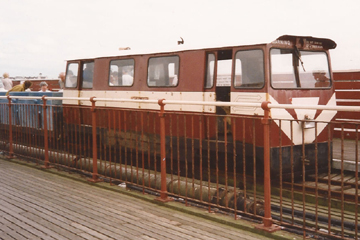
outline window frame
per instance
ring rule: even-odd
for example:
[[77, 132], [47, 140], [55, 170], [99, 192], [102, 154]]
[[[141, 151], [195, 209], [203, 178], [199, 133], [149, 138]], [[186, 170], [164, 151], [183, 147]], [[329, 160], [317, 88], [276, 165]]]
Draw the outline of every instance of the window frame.
[[[320, 51], [309, 50], [299, 49], [299, 51], [308, 52], [322, 53], [325, 54], [327, 61], [327, 69], [329, 76], [329, 86], [323, 87], [297, 87], [299, 86], [293, 87], [274, 87], [273, 84], [272, 64], [271, 57], [271, 50], [276, 49], [281, 50], [281, 49], [285, 50], [289, 50], [293, 51], [295, 49], [291, 48], [271, 47], [269, 50], [269, 67], [270, 85], [273, 89], [280, 90], [312, 90], [327, 89], [331, 89], [333, 85], [333, 80], [330, 68], [330, 61], [328, 52], [324, 50]], [[295, 67], [293, 65], [293, 73], [295, 78], [295, 82], [297, 86], [296, 80], [297, 81], [296, 79], [301, 82], [301, 78], [300, 74], [295, 71]], [[301, 64], [300, 62], [298, 68], [301, 68]], [[306, 64], [305, 67], [306, 69]], [[297, 74], [298, 76], [295, 75]]]
[[[212, 89], [214, 86], [215, 78], [216, 60], [216, 56], [215, 52], [207, 52], [206, 55], [206, 61], [205, 74], [204, 89]], [[213, 55], [214, 59], [213, 61], [214, 63], [213, 69], [212, 73], [211, 86], [207, 87], [208, 73], [210, 73], [209, 66], [210, 68], [209, 59], [209, 55]]]
[[[90, 60], [92, 61], [86, 61], [82, 62], [81, 67], [81, 89], [93, 89], [94, 76], [95, 60]], [[84, 65], [91, 63], [93, 64], [92, 80], [91, 83], [91, 87], [84, 87], [84, 71], [85, 73]]]
[[[65, 77], [65, 81], [64, 88], [74, 89], [78, 88], [79, 84], [79, 69], [81, 64], [79, 63], [81, 62], [68, 62], [67, 65]], [[76, 78], [76, 85], [74, 86], [69, 86], [67, 85], [68, 81], [68, 74], [69, 70], [70, 70], [73, 71], [70, 69], [69, 68], [69, 66], [73, 64], [76, 64], [77, 65]], [[73, 74], [74, 76], [74, 73]]]
[[[180, 75], [180, 60], [181, 62], [180, 56], [176, 54], [172, 54], [172, 55], [161, 56], [157, 56], [149, 57], [147, 63], [147, 68], [146, 83], [149, 88], [174, 88], [178, 86], [179, 85]], [[173, 58], [171, 57], [176, 57], [178, 60], [178, 64], [177, 71], [178, 69], [177, 80], [176, 85], [169, 85], [155, 86], [149, 85], [149, 76], [150, 60], [152, 59], [169, 58]], [[173, 62], [168, 62], [171, 63], [175, 63]], [[170, 78], [169, 79], [170, 81]]]
[[[111, 59], [109, 63], [108, 80], [108, 86], [111, 87], [132, 87], [134, 85], [135, 79], [135, 74], [136, 76], [135, 69], [135, 59], [133, 58], [123, 58], [119, 59]], [[129, 61], [127, 60], [132, 60], [133, 64], [132, 67], [133, 65], [133, 80], [131, 85], [110, 85], [111, 71], [111, 66], [112, 66], [111, 62], [116, 61]]]
[[[257, 48], [253, 49], [240, 49], [235, 52], [233, 58], [233, 75], [232, 84], [235, 89], [263, 89], [265, 86], [266, 79], [265, 60], [265, 54], [264, 49], [260, 48]], [[245, 52], [247, 51], [261, 51], [262, 55], [262, 71], [263, 78], [262, 85], [260, 86], [253, 86], [255, 87], [249, 86], [243, 86], [243, 84], [240, 86], [235, 85], [236, 79], [236, 59], [237, 61], [236, 55], [240, 52]], [[243, 73], [242, 74], [243, 76]]]

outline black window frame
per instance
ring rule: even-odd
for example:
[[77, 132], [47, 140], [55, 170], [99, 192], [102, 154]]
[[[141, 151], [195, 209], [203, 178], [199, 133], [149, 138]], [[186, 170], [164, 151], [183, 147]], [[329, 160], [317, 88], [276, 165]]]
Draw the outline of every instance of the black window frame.
[[[265, 80], [266, 82], [265, 75], [265, 54], [264, 49], [260, 48], [256, 48], [252, 49], [242, 49], [238, 50], [234, 53], [233, 62], [233, 78], [232, 83], [235, 89], [261, 89], [265, 87]], [[237, 57], [236, 57], [239, 52], [245, 52], [248, 51], [261, 51], [262, 55], [262, 80], [262, 85], [258, 85], [260, 82], [252, 84], [252, 83], [243, 84], [239, 86], [238, 86], [235, 84], [236, 80], [236, 63]], [[242, 74], [243, 76], [243, 72], [242, 70]]]
[[[95, 60], [90, 60], [92, 61], [86, 61], [82, 62], [81, 67], [81, 88], [84, 89], [91, 89], [93, 88], [94, 76]], [[91, 80], [93, 81], [85, 81], [84, 74], [86, 69], [84, 69], [84, 66], [87, 64], [91, 64], [92, 62], [92, 73]], [[84, 86], [84, 83], [88, 83], [91, 85], [87, 86]]]
[[[79, 72], [79, 68], [81, 64], [78, 62], [68, 62], [67, 65], [66, 73], [65, 78], [65, 83], [64, 87], [67, 88], [74, 89], [78, 88], [79, 83], [78, 82]], [[70, 82], [68, 80], [69, 75], [69, 71], [72, 71], [72, 73], [75, 77], [76, 75], [76, 84], [74, 87], [73, 85], [69, 86], [70, 85], [66, 83]], [[75, 74], [74, 73], [72, 70], [71, 68], [70, 70], [70, 65], [73, 65], [71, 64], [76, 64], [77, 66], [76, 68], [77, 70]]]
[[[111, 87], [132, 87], [134, 85], [135, 79], [135, 59], [133, 58], [123, 58], [119, 59], [114, 59], [110, 60], [109, 65], [109, 69], [108, 86]], [[133, 64], [132, 63], [133, 70], [132, 68], [133, 72], [132, 79], [133, 77], [132, 84], [130, 85], [110, 85], [111, 77], [112, 71], [111, 73], [111, 68], [112, 64], [111, 63], [115, 61], [130, 61], [128, 60], [132, 60]], [[118, 74], [118, 79], [119, 77], [119, 72]], [[123, 68], [125, 66], [124, 64]], [[116, 65], [118, 64], [113, 64]]]
[[[328, 90], [326, 89], [331, 89], [333, 85], [333, 81], [331, 71], [329, 54], [326, 50], [318, 51], [299, 49], [299, 51], [308, 52], [320, 52], [325, 54], [327, 61], [327, 69], [329, 76], [329, 86], [323, 87], [299, 87], [297, 82], [296, 81], [300, 81], [300, 74], [295, 72], [295, 70], [293, 73], [295, 78], [295, 83], [298, 85], [295, 87], [274, 87], [273, 84], [272, 64], [271, 57], [271, 50], [275, 49], [284, 50], [294, 51], [294, 49], [292, 48], [273, 47], [269, 49], [269, 62], [270, 68], [269, 66], [270, 85], [273, 89], [278, 90], [318, 90], [323, 89]], [[302, 67], [301, 64], [297, 67]], [[305, 69], [306, 67], [306, 62], [305, 64]], [[298, 76], [295, 75], [298, 74]]]
[[[146, 82], [148, 87], [151, 88], [173, 88], [178, 86], [179, 85], [180, 77], [180, 62], [181, 60], [179, 55], [173, 54], [175, 55], [158, 56], [150, 57], [148, 58], [147, 67], [147, 75]], [[150, 66], [150, 61], [153, 59], [169, 58], [173, 58], [175, 57], [178, 59], [177, 64], [177, 75], [173, 75], [176, 76], [177, 76], [177, 81], [175, 85], [149, 85], [149, 71], [151, 64]], [[168, 81], [170, 81], [169, 75], [168, 77]], [[176, 72], [175, 70], [174, 73]], [[176, 65], [176, 62], [175, 63]], [[165, 70], [164, 71], [165, 73]]]

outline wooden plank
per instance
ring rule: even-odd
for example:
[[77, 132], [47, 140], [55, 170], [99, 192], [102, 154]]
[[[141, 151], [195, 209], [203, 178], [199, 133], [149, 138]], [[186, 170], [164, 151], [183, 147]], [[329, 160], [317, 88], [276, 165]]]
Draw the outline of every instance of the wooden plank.
[[345, 80], [341, 81], [334, 81], [334, 84], [335, 90], [344, 89], [360, 89], [360, 80], [350, 81], [351, 80], [345, 81], [347, 80], [343, 81]]
[[[144, 235], [157, 239], [176, 239], [174, 240], [180, 239], [178, 240], [183, 239], [185, 238], [174, 237], [173, 235], [165, 234], [167, 233], [163, 234], [163, 232], [156, 231], [152, 229], [147, 230], [147, 229], [143, 228], [145, 227], [140, 223], [136, 225], [130, 224], [125, 224], [124, 227], [130, 229], [131, 229], [138, 233], [138, 236], [143, 235]], [[188, 237], [184, 239], [191, 239], [190, 236], [186, 236]], [[135, 238], [136, 240], [136, 235]]]
[[336, 95], [336, 99], [354, 99], [359, 100], [360, 98], [360, 92], [358, 91], [348, 90], [346, 91], [335, 91]]
[[360, 71], [356, 70], [350, 71], [346, 70], [348, 71], [334, 71], [333, 73], [333, 77], [335, 81], [340, 80], [356, 80], [360, 79]]
[[113, 239], [106, 236], [105, 235], [93, 230], [93, 229], [87, 227], [81, 224], [77, 223], [73, 223], [70, 225], [76, 228], [81, 230], [89, 235], [99, 239], [109, 240]]
[[[341, 181], [342, 177], [340, 173], [339, 175], [335, 176], [330, 180], [334, 181]], [[343, 176], [344, 178], [344, 175]]]
[[[46, 219], [51, 223], [53, 223], [59, 225], [65, 225], [65, 228], [69, 230], [74, 230], [76, 229], [71, 229], [70, 225], [71, 221], [64, 217], [59, 216], [54, 214], [54, 212], [57, 212], [57, 209], [52, 209], [48, 210], [48, 208], [45, 208], [33, 203], [33, 199], [26, 197], [26, 194], [22, 193], [23, 194], [19, 195], [15, 192], [13, 192], [10, 196], [8, 191], [3, 188], [1, 190], [3, 194], [0, 196], [0, 200], [5, 201], [16, 202], [16, 206], [19, 208], [23, 209], [27, 209], [27, 212], [23, 213], [20, 213], [23, 215], [29, 213], [44, 218], [42, 219]], [[48, 205], [43, 205], [46, 206], [50, 206]]]
[[[151, 202], [144, 201], [116, 192], [106, 190], [100, 187], [77, 181], [35, 169], [2, 161], [0, 171], [0, 193], [0, 202], [5, 202], [4, 208], [8, 209], [10, 205], [14, 206], [13, 214], [19, 215], [18, 219], [12, 217], [8, 210], [2, 214], [13, 218], [11, 219], [2, 218], [7, 222], [12, 221], [19, 221], [24, 224], [29, 221], [28, 230], [43, 232], [39, 237], [52, 239], [50, 231], [45, 228], [49, 228], [58, 234], [53, 234], [53, 238], [60, 239], [68, 238], [73, 239], [104, 239], [108, 238], [121, 239], [211, 239], [236, 239], [240, 238], [253, 239], [250, 234], [248, 235], [235, 228], [229, 228], [224, 225], [202, 220], [194, 216], [188, 216], [180, 212], [155, 205]], [[182, 215], [184, 218], [179, 218], [174, 215]]]
[[[345, 189], [344, 193], [351, 194], [355, 195], [356, 193], [355, 188], [351, 188], [346, 190]], [[358, 207], [358, 216], [360, 216], [360, 207]], [[360, 197], [360, 191], [358, 188], [358, 194]]]
[[[84, 208], [87, 214], [97, 214], [95, 213], [91, 213], [91, 210], [86, 210], [92, 207], [92, 206], [97, 207], [101, 206], [100, 210], [102, 214], [106, 214], [116, 216], [119, 214], [121, 214], [125, 216], [127, 220], [131, 219], [135, 220], [139, 220], [140, 218], [124, 212], [118, 209], [110, 211], [111, 207], [110, 206], [101, 204], [101, 202], [107, 201], [105, 197], [98, 199], [91, 193], [87, 193], [80, 196], [66, 192], [62, 193], [60, 191], [65, 189], [63, 187], [57, 188], [57, 186], [47, 186], [43, 187], [43, 185], [35, 183], [31, 185], [34, 188], [28, 193], [34, 193], [39, 196], [40, 196], [44, 199], [48, 199], [52, 201], [59, 200], [64, 203], [64, 207], [65, 206], [69, 205], [69, 209], [71, 206], [71, 204], [77, 204], [77, 205], [81, 204], [81, 208]], [[47, 197], [46, 190], [55, 190], [55, 195], [55, 197]], [[90, 203], [86, 200], [91, 200]], [[15, 185], [18, 186], [24, 186], [23, 185]], [[34, 189], [35, 185], [38, 187]], [[114, 204], [110, 202], [109, 205]], [[25, 188], [24, 191], [28, 191]], [[60, 192], [58, 195], [56, 192]], [[76, 210], [75, 208], [70, 210]], [[106, 209], [109, 211], [102, 210]]]
[[[218, 234], [225, 231], [224, 230], [225, 227], [221, 227], [212, 225], [211, 222], [205, 221], [198, 221], [197, 218], [192, 218], [182, 214], [176, 213], [173, 216], [180, 221], [184, 221], [189, 223], [190, 226], [194, 226], [198, 227], [199, 226], [203, 228], [211, 229], [211, 230], [214, 234]], [[226, 232], [232, 235], [228, 237], [237, 235], [236, 231], [233, 230], [235, 229], [229, 228]]]
[[[356, 179], [354, 175], [353, 177], [348, 179], [348, 181], [345, 181], [350, 184], [355, 184], [356, 183]], [[358, 186], [360, 186], [360, 178], [358, 178]]]
[[[323, 233], [328, 231], [328, 227], [327, 223], [318, 223], [317, 228], [323, 230]], [[295, 223], [301, 226], [302, 226], [303, 222], [303, 218], [297, 217], [295, 217], [294, 220]], [[341, 233], [341, 227], [339, 227], [331, 226], [331, 232], [334, 232]], [[353, 236], [354, 235], [354, 231], [349, 231], [351, 230], [344, 229], [344, 233], [348, 235]], [[313, 222], [306, 222], [308, 227], [309, 226], [315, 228], [315, 221]], [[292, 220], [290, 216], [283, 216], [283, 221], [287, 219], [290, 223]], [[278, 213], [271, 214], [275, 216], [280, 216], [280, 214]], [[318, 230], [318, 232], [321, 232], [321, 230]]]
[[[71, 210], [70, 212], [67, 213], [71, 214]], [[78, 221], [81, 222], [83, 221]], [[32, 190], [34, 190], [33, 188]], [[69, 203], [68, 202], [68, 204], [69, 204]], [[60, 209], [60, 211], [61, 211], [61, 210]], [[125, 219], [126, 221], [126, 218]]]
[[[9, 228], [15, 231], [22, 236], [26, 236], [27, 238], [25, 239], [32, 239], [36, 240], [37, 239], [41, 239], [37, 234], [36, 236], [36, 231], [34, 234], [31, 229], [28, 229], [28, 225], [24, 227], [12, 222], [7, 221], [7, 218], [6, 218], [0, 214], [0, 230], [2, 229]], [[2, 236], [0, 231], [0, 233], [0, 239]], [[5, 236], [5, 233], [4, 234]]]
[[340, 99], [342, 100], [337, 99], [337, 105], [340, 106], [358, 106], [356, 107], [360, 106], [360, 100], [355, 100], [357, 101], [349, 99], [348, 100], [346, 99]]
[[[87, 223], [86, 218], [80, 219], [82, 220], [77, 219], [73, 219], [72, 217], [73, 221], [75, 221], [82, 222], [86, 224]], [[66, 213], [62, 212], [67, 216], [67, 217], [72, 216], [70, 215], [74, 213], [71, 211], [68, 212], [64, 212]], [[107, 227], [107, 225], [105, 224], [100, 227], [99, 228], [100, 231], [103, 231], [101, 230]], [[56, 211], [60, 212], [64, 211], [64, 209], [59, 209]], [[119, 236], [124, 234], [120, 234], [118, 233], [121, 233], [121, 231], [117, 231], [117, 232], [119, 235]], [[101, 218], [99, 218], [99, 221], [101, 221]], [[46, 207], [47, 205], [45, 204], [44, 206]], [[31, 190], [34, 191], [34, 188]], [[33, 199], [30, 201], [34, 201]], [[99, 224], [98, 222], [95, 224]], [[113, 229], [117, 230], [116, 228]], [[76, 204], [75, 202], [74, 204]], [[129, 222], [128, 220], [127, 222]], [[125, 219], [126, 221], [126, 218]]]
[[144, 235], [143, 235], [139, 237], [139, 239], [150, 240], [157, 240], [154, 238], [152, 238], [148, 236]]
[[82, 239], [91, 240], [99, 240], [99, 238], [94, 237], [91, 235], [85, 232], [80, 233], [79, 235]]
[[49, 235], [55, 238], [59, 239], [63, 238], [61, 236], [54, 232], [53, 232], [45, 227], [29, 221], [26, 218], [16, 214], [10, 211], [6, 211], [7, 214], [3, 216], [3, 219], [7, 221], [6, 225], [10, 222], [31, 233], [31, 234], [41, 238], [48, 239], [49, 239]]
[[[151, 214], [147, 214], [148, 217], [153, 217], [154, 218], [155, 217], [156, 219], [156, 216]], [[168, 222], [170, 222], [168, 220], [164, 218], [165, 221]], [[157, 217], [158, 220], [161, 220], [161, 218]], [[40, 192], [40, 194], [41, 194], [41, 193]], [[140, 214], [141, 214], [141, 213], [140, 212]], [[143, 214], [142, 213], [142, 215], [143, 215]], [[175, 222], [175, 224], [176, 224], [176, 223]]]
[[[325, 216], [327, 217], [329, 212], [327, 206], [318, 205], [316, 209], [316, 204], [307, 202], [305, 207], [307, 212], [315, 213], [317, 211], [319, 216]], [[330, 210], [331, 212], [331, 216], [337, 219], [340, 219], [342, 214], [340, 209], [335, 208], [331, 208]], [[344, 217], [347, 221], [351, 222], [354, 221], [354, 217], [353, 213], [348, 211], [344, 211]], [[300, 201], [296, 201], [295, 199], [294, 204], [294, 209], [302, 211], [303, 207], [303, 203]], [[272, 196], [272, 204], [274, 204], [280, 206], [280, 201], [279, 197]], [[283, 201], [282, 207], [285, 208], [291, 209], [292, 207], [291, 202], [287, 201]], [[323, 198], [320, 195], [319, 198]]]
[[[353, 161], [355, 161], [355, 154], [356, 146], [355, 141], [349, 140], [340, 141], [342, 140], [340, 139], [337, 138], [333, 139], [333, 158], [336, 159], [341, 159], [341, 145], [343, 145], [344, 155], [343, 153], [344, 159], [344, 160]], [[360, 141], [357, 146], [358, 150], [359, 154], [360, 152]]]
[[[87, 224], [89, 225], [91, 221], [85, 217], [84, 218], [81, 214], [81, 211], [77, 213], [77, 212], [72, 211], [68, 211], [60, 207], [59, 208], [54, 210], [56, 212], [60, 212], [69, 219], [72, 221], [70, 222], [82, 222], [83, 224]], [[100, 231], [104, 232], [108, 228], [110, 228], [114, 234], [114, 232], [116, 233], [120, 236], [121, 235], [125, 235], [121, 231], [116, 228], [109, 226], [106, 224], [102, 224], [102, 221], [100, 217], [98, 222], [94, 220], [94, 224], [92, 224], [96, 226], [93, 228], [97, 228]], [[128, 218], [124, 218], [124, 222], [128, 222], [131, 221], [126, 219]], [[28, 200], [33, 202], [36, 200], [34, 199], [30, 199]], [[43, 207], [47, 207], [48, 205], [46, 204], [45, 203]], [[119, 224], [116, 222], [111, 222], [114, 224]], [[35, 191], [34, 187], [31, 191]], [[77, 203], [70, 203], [71, 205]], [[135, 222], [134, 220], [133, 224]]]
[[360, 120], [360, 112], [338, 112], [336, 115], [336, 119], [351, 119]]
[[[340, 174], [336, 173], [331, 173], [330, 175], [330, 179], [332, 179]], [[322, 178], [326, 180], [329, 179], [329, 175], [327, 175]]]
[[151, 228], [161, 230], [164, 226], [166, 230], [163, 230], [163, 234], [165, 232], [171, 236], [171, 235], [184, 239], [202, 239], [206, 240], [207, 239], [216, 240], [217, 238], [216, 236], [212, 236], [211, 238], [208, 237], [193, 231], [189, 231], [187, 225], [186, 228], [182, 228], [179, 226], [175, 226], [168, 224], [160, 224], [162, 227], [158, 227], [160, 226], [156, 224], [145, 222], [143, 223], [147, 225], [147, 228]]
[[[320, 179], [328, 175], [327, 173], [322, 173], [318, 174], [318, 179]], [[314, 179], [314, 182], [316, 177], [315, 174], [310, 174], [309, 177]]]
[[7, 238], [5, 239], [10, 239], [23, 240], [30, 239], [24, 236], [19, 233], [14, 229], [12, 229], [12, 224], [3, 224], [5, 225], [0, 225], [1, 229], [0, 233], [2, 232], [4, 233], [0, 235], [0, 239], [2, 239], [3, 236]]
[[350, 182], [354, 182], [353, 178], [354, 180], [354, 176], [350, 175], [345, 175], [344, 178], [344, 182], [349, 183]]
[[16, 239], [12, 237], [5, 232], [6, 231], [1, 229], [3, 229], [7, 226], [0, 224], [0, 239], [3, 240], [12, 240]]
[[55, 224], [51, 221], [52, 215], [49, 216], [45, 218], [43, 218], [33, 213], [29, 212], [25, 213], [23, 213], [22, 216], [26, 217], [28, 220], [36, 223], [40, 225], [46, 225], [46, 227], [51, 229], [51, 231], [55, 231], [58, 234], [67, 239], [76, 239], [78, 236], [74, 227], [72, 231], [69, 231], [72, 225], [65, 224], [61, 224], [61, 222], [59, 225]]

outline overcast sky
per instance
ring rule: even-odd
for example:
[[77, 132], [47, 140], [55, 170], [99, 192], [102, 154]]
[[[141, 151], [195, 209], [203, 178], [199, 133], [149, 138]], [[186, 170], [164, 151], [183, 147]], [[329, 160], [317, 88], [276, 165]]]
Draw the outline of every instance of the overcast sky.
[[56, 79], [60, 71], [65, 71], [66, 61], [75, 58], [117, 55], [120, 47], [130, 47], [134, 49], [147, 49], [176, 47], [180, 36], [185, 39], [185, 46], [220, 45], [269, 42], [284, 34], [313, 36], [332, 39], [338, 44], [337, 49], [331, 50], [333, 70], [360, 69], [360, 0], [329, 1], [325, 0], [180, 0], [0, 0], [0, 73], [9, 72], [11, 76], [36, 76], [40, 73]]

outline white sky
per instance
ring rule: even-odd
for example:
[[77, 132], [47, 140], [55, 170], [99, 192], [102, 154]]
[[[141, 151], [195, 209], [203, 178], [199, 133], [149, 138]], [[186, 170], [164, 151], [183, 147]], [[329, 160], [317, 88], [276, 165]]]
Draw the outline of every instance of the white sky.
[[204, 0], [15, 0], [0, 0], [0, 73], [9, 72], [11, 76], [36, 76], [40, 73], [46, 76], [57, 78], [60, 71], [65, 71], [66, 60], [77, 58], [102, 56], [119, 54], [118, 47], [130, 47], [134, 49], [149, 49], [163, 47], [175, 47], [181, 35], [185, 41], [185, 46], [220, 45], [251, 43], [255, 44], [269, 42], [284, 34], [313, 36], [332, 39], [339, 45], [335, 50], [331, 50], [333, 70], [360, 69], [360, 17], [360, 0], [352, 0], [333, 1], [325, 0]]

